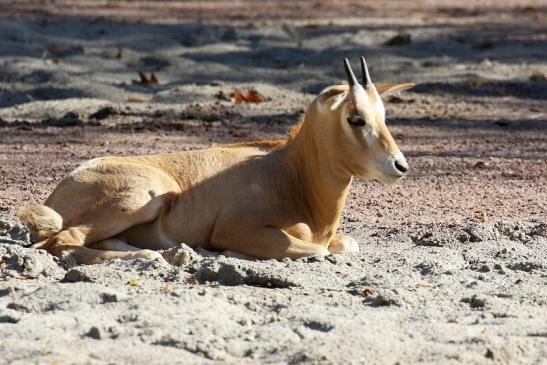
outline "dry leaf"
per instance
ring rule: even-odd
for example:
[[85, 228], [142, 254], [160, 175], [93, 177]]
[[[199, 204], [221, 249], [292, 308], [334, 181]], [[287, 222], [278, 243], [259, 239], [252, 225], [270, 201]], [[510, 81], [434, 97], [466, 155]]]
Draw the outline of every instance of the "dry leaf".
[[428, 288], [431, 286], [428, 284], [423, 283], [419, 283], [414, 286], [417, 288]]
[[157, 78], [153, 72], [149, 75], [151, 76], [147, 78], [146, 76], [143, 72], [139, 71], [139, 80], [133, 80], [131, 81], [135, 84], [146, 86], [157, 85], [159, 84], [159, 82]]
[[262, 97], [259, 95], [257, 91], [252, 89], [253, 90], [249, 90], [247, 95], [245, 99], [246, 102], [251, 103], [261, 103], [264, 101]]
[[474, 218], [479, 222], [485, 222], [486, 220], [486, 216], [484, 212], [483, 212], [478, 211], [474, 212]]
[[236, 104], [239, 104], [243, 102], [248, 103], [253, 103], [258, 104], [264, 102], [264, 99], [256, 90], [252, 89], [248, 90], [246, 94], [244, 93], [239, 89], [236, 89], [230, 93], [230, 97], [232, 102]]

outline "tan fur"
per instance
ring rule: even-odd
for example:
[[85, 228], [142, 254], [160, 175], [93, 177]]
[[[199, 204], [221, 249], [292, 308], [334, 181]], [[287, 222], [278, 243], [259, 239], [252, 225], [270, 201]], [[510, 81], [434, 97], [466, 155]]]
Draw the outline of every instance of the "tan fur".
[[[266, 141], [248, 142], [195, 151], [132, 157], [103, 157], [84, 163], [61, 181], [43, 205], [32, 205], [21, 210], [20, 218], [30, 227], [36, 248], [43, 248], [56, 255], [69, 251], [79, 263], [92, 264], [112, 259], [159, 258], [158, 250], [175, 246], [182, 242], [209, 250], [231, 251], [258, 258], [294, 258], [355, 250], [359, 247], [351, 237], [336, 234], [353, 175], [362, 176], [390, 183], [403, 176], [392, 172], [395, 157], [406, 164], [386, 126], [379, 94], [373, 87], [368, 89], [350, 88], [346, 85], [336, 85], [323, 91], [309, 107], [303, 119], [291, 130], [287, 141]], [[347, 121], [348, 115], [356, 113], [366, 119], [366, 127], [353, 128]], [[404, 86], [380, 88], [385, 92]]]
[[33, 204], [22, 208], [19, 212], [19, 218], [29, 229], [31, 233], [31, 239], [35, 242], [44, 240], [59, 232], [62, 228], [63, 220], [61, 216], [52, 209], [43, 205]]
[[230, 144], [223, 147], [230, 147], [234, 148], [241, 147], [254, 147], [266, 149], [270, 149], [284, 145], [287, 142], [284, 140], [263, 140], [259, 141], [253, 141]]

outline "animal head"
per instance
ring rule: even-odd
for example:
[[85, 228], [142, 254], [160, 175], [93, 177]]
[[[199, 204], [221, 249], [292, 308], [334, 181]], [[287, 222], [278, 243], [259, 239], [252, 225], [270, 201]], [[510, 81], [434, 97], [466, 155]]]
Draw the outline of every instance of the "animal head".
[[348, 60], [344, 58], [344, 66], [348, 80], [347, 84], [332, 86], [323, 90], [314, 103], [313, 109], [315, 130], [322, 130], [315, 136], [321, 140], [321, 145], [329, 150], [329, 155], [336, 159], [335, 164], [345, 173], [377, 180], [383, 183], [392, 183], [406, 174], [409, 168], [404, 156], [399, 149], [385, 123], [385, 111], [382, 97], [400, 91], [411, 88], [415, 84], [380, 84], [376, 86], [372, 83], [364, 57], [361, 57], [362, 83], [358, 81], [352, 70]]

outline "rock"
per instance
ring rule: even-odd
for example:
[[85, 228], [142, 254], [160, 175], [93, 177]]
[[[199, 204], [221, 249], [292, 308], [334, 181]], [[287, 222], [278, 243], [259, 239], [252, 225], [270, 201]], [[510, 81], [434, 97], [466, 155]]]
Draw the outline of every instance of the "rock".
[[78, 113], [74, 112], [67, 112], [63, 117], [59, 118], [48, 118], [42, 121], [42, 125], [43, 124], [50, 126], [64, 127], [69, 126], [77, 126], [85, 124], [81, 119]]
[[411, 37], [411, 35], [407, 33], [399, 33], [384, 43], [384, 45], [389, 46], [402, 46], [410, 44], [412, 42]]
[[332, 254], [325, 257], [325, 260], [331, 263], [336, 265], [346, 263], [347, 261], [347, 260], [343, 255], [337, 254], [336, 255]]
[[474, 295], [471, 297], [466, 297], [461, 299], [461, 302], [469, 304], [469, 306], [473, 309], [483, 309], [486, 305], [487, 304], [486, 299], [476, 296], [478, 295]]
[[326, 259], [326, 257], [322, 255], [316, 255], [312, 256], [308, 256], [296, 259], [295, 261], [298, 262], [309, 263], [324, 262]]
[[70, 269], [75, 267], [78, 266], [78, 263], [70, 253], [64, 250], [61, 254], [61, 258], [59, 259], [59, 263], [63, 265], [66, 269]]
[[83, 336], [89, 337], [94, 339], [99, 340], [102, 338], [102, 334], [98, 327], [94, 326], [90, 328], [90, 330]]
[[19, 321], [21, 317], [21, 313], [12, 309], [2, 309], [4, 310], [0, 310], [0, 323], [11, 323], [13, 324], [19, 322]]
[[162, 255], [166, 261], [172, 265], [179, 267], [186, 267], [198, 262], [202, 260], [201, 256], [189, 246], [181, 243], [180, 247], [176, 247], [161, 251], [159, 251]]
[[530, 229], [530, 235], [544, 237], [542, 238], [547, 238], [547, 223], [543, 223], [536, 225]]
[[397, 306], [401, 306], [401, 302], [399, 297], [396, 292], [397, 291], [391, 290], [381, 290], [374, 295], [366, 297], [364, 301], [368, 305], [373, 307], [386, 306], [390, 306], [392, 305]]
[[306, 320], [308, 321], [304, 321], [304, 326], [308, 328], [316, 331], [325, 332], [330, 332], [333, 328], [334, 330], [334, 326], [333, 324], [322, 321], [314, 320]]
[[75, 267], [67, 271], [63, 279], [64, 282], [87, 282], [91, 283], [112, 282], [112, 281], [119, 282], [126, 282], [130, 275], [120, 270], [113, 268], [95, 265], [84, 265]]
[[213, 261], [209, 261], [200, 267], [195, 274], [196, 279], [201, 283], [215, 281], [222, 285], [233, 286], [242, 285], [246, 285], [270, 288], [286, 288], [298, 285], [285, 277], [286, 273], [281, 264], [276, 262], [275, 266], [273, 265], [267, 265], [263, 262], [252, 262], [248, 261], [224, 258]]
[[534, 72], [530, 77], [530, 81], [547, 81], [547, 77], [544, 73], [538, 72]]
[[395, 283], [388, 278], [384, 273], [380, 272], [375, 273], [371, 272], [359, 280], [351, 282], [347, 285], [350, 288], [349, 293], [357, 296], [364, 297], [363, 303], [373, 307], [396, 305], [397, 306], [401, 306], [402, 302], [397, 289]]
[[102, 120], [108, 118], [108, 117], [117, 113], [115, 108], [111, 106], [106, 106], [102, 108], [101, 108], [94, 113], [93, 112], [90, 116], [89, 114], [89, 119]]
[[519, 271], [530, 272], [534, 270], [541, 270], [545, 267], [542, 263], [538, 263], [529, 261], [523, 261], [515, 263], [509, 264], [505, 266], [510, 269], [515, 271]]
[[20, 312], [30, 313], [31, 311], [31, 309], [27, 306], [23, 304], [16, 302], [12, 302], [8, 304], [6, 308], [14, 310]]
[[415, 266], [415, 268], [420, 270], [421, 275], [427, 275], [436, 273], [437, 269], [437, 263], [428, 261], [424, 261]]
[[112, 290], [108, 290], [100, 294], [100, 298], [101, 298], [103, 304], [108, 303], [113, 303], [118, 302], [126, 298], [128, 296], [127, 295], [117, 291]]
[[463, 229], [469, 236], [469, 242], [479, 242], [489, 240], [497, 240], [500, 238], [500, 234], [495, 224], [491, 222], [485, 223], [475, 223], [463, 228]]
[[44, 251], [26, 248], [12, 244], [0, 244], [0, 276], [0, 280], [4, 277], [46, 278], [53, 280], [62, 278], [65, 274], [65, 270], [58, 264], [58, 260]]
[[22, 224], [6, 220], [0, 220], [0, 244], [4, 243], [9, 244], [16, 244], [22, 246], [28, 246], [31, 244], [30, 239], [30, 233], [28, 229]]
[[492, 270], [489, 264], [485, 263], [472, 263], [469, 265], [469, 269], [475, 271], [479, 272], [483, 272], [483, 273], [492, 271]]
[[130, 279], [134, 280], [139, 277], [144, 275], [149, 279], [159, 279], [163, 281], [176, 282], [185, 282], [192, 275], [180, 268], [170, 265], [161, 258], [153, 260], [140, 259], [128, 260], [119, 260], [109, 261], [99, 265], [87, 265], [75, 267], [69, 270], [64, 277], [63, 282], [85, 282], [109, 284], [126, 285]]
[[451, 240], [441, 233], [437, 232], [427, 232], [423, 234], [416, 236], [411, 236], [412, 241], [419, 246], [426, 246], [441, 247], [446, 246], [449, 241]]

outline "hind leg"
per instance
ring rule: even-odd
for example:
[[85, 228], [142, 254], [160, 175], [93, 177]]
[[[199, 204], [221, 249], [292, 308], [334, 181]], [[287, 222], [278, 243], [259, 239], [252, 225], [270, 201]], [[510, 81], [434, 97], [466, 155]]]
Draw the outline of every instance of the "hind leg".
[[163, 259], [163, 256], [158, 252], [152, 250], [146, 249], [142, 249], [131, 245], [120, 239], [116, 238], [112, 238], [91, 244], [89, 248], [93, 249], [106, 251], [127, 252], [133, 253], [133, 257], [129, 258], [143, 258], [152, 260], [153, 259]]
[[[141, 257], [148, 258], [155, 258], [156, 256], [147, 251], [143, 252], [132, 251], [128, 252], [99, 250], [94, 248], [89, 248], [94, 244], [111, 238], [133, 225], [155, 219], [159, 214], [162, 208], [162, 201], [153, 201], [143, 205], [140, 209], [132, 210], [124, 208], [120, 209], [120, 204], [109, 202], [81, 215], [77, 220], [83, 223], [68, 227], [43, 242], [38, 243], [33, 247], [46, 249], [51, 254], [59, 257], [63, 251], [68, 251], [80, 264], [93, 264], [117, 258], [124, 259], [129, 259]], [[110, 247], [107, 240], [103, 247]], [[118, 243], [117, 248], [122, 248]], [[75, 224], [74, 218], [71, 223]]]
[[165, 203], [162, 198], [156, 198], [136, 210], [124, 208], [120, 209], [119, 204], [105, 204], [79, 217], [80, 221], [85, 223], [66, 228], [44, 242], [35, 245], [46, 250], [53, 255], [60, 257], [62, 251], [68, 251], [79, 264], [94, 264], [118, 258], [124, 260], [138, 258], [154, 259], [162, 256], [152, 250], [139, 250], [135, 251], [133, 246], [120, 244], [122, 241], [112, 238], [131, 226], [155, 219], [160, 215]]
[[[172, 179], [160, 170], [146, 165], [132, 163], [128, 164], [100, 163], [92, 168], [78, 170], [65, 178], [48, 199], [46, 204], [60, 214], [63, 219], [63, 230], [46, 240], [35, 245], [38, 248], [42, 248], [59, 257], [63, 251], [69, 251], [79, 264], [92, 264], [114, 259], [157, 258], [159, 254], [146, 250], [134, 251], [132, 247], [127, 253], [119, 250], [127, 251], [128, 247], [109, 240], [131, 227], [157, 219], [162, 213], [168, 211], [180, 188]], [[107, 250], [96, 249], [98, 246]], [[95, 243], [97, 247], [91, 247]]]
[[[77, 227], [73, 227], [60, 232], [46, 241], [42, 247], [55, 256], [60, 257], [63, 251], [70, 253], [79, 264], [97, 264], [105, 261], [117, 259], [128, 260], [142, 258], [151, 260], [160, 258], [163, 259], [160, 253], [150, 250], [143, 250], [137, 248], [117, 239], [108, 239], [93, 243], [86, 247], [84, 246], [86, 237], [85, 229]], [[109, 235], [105, 231], [104, 235]], [[98, 232], [92, 232], [96, 235]]]

